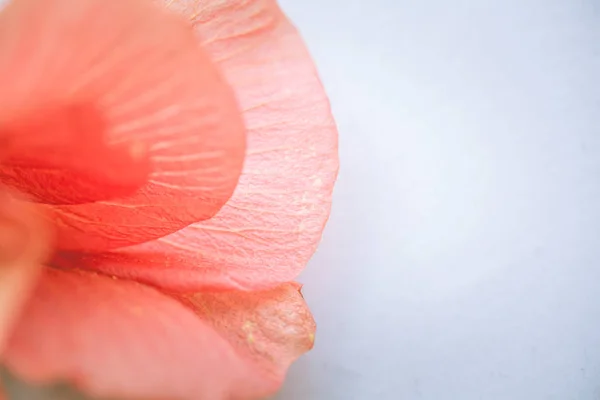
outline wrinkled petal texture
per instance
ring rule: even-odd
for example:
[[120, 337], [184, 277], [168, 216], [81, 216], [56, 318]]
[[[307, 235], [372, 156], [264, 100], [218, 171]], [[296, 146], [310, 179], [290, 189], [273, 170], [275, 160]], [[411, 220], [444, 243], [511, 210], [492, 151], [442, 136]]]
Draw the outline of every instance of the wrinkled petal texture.
[[246, 358], [251, 359], [260, 370], [278, 382], [282, 382], [289, 365], [301, 355], [313, 348], [316, 326], [300, 292], [301, 286], [294, 281], [266, 290], [253, 292], [231, 291], [203, 292], [192, 295], [182, 296], [196, 311], [201, 318], [207, 321]]
[[[206, 53], [201, 49], [188, 21], [146, 0], [105, 1], [101, 0], [15, 0], [1, 13], [0, 36], [0, 136], [28, 139], [13, 141], [13, 157], [0, 170], [0, 181], [24, 191], [52, 208], [57, 225], [58, 249], [100, 251], [139, 243], [172, 233], [190, 224], [213, 216], [231, 196], [241, 172], [245, 150], [245, 128], [234, 94]], [[135, 190], [127, 196], [108, 200], [94, 190], [115, 190], [114, 194], [123, 195], [119, 185]], [[70, 195], [66, 187], [75, 187]], [[77, 204], [98, 199], [93, 203]]]
[[200, 39], [234, 89], [243, 111], [248, 131], [246, 160], [241, 178], [233, 196], [215, 217], [153, 242], [98, 256], [66, 256], [61, 262], [63, 266], [73, 265], [99, 269], [107, 273], [138, 280], [173, 290], [193, 290], [203, 287], [238, 288], [248, 290], [270, 287], [295, 278], [315, 251], [330, 211], [332, 189], [338, 170], [337, 133], [326, 96], [309, 55], [296, 30], [272, 0], [222, 1], [180, 1], [167, 1], [169, 7], [191, 18]]
[[269, 395], [280, 387], [283, 371], [289, 362], [311, 346], [314, 327], [296, 286], [291, 284], [269, 292], [257, 293], [229, 293], [193, 295], [179, 301], [142, 284], [110, 278], [90, 272], [46, 269], [37, 289], [24, 310], [24, 317], [17, 326], [2, 359], [13, 373], [29, 382], [41, 384], [67, 379], [86, 393], [102, 397], [185, 400], [251, 399]]

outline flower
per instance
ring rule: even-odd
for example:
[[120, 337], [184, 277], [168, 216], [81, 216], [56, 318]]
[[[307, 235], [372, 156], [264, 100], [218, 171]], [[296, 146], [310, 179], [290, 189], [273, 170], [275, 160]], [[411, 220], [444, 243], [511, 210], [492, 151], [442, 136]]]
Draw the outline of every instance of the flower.
[[4, 248], [0, 277], [11, 276], [2, 287], [0, 319], [6, 325], [1, 362], [21, 379], [36, 384], [65, 380], [92, 396], [141, 399], [250, 399], [270, 395], [280, 387], [289, 364], [313, 345], [315, 325], [294, 280], [316, 248], [329, 213], [332, 189], [337, 173], [337, 135], [328, 102], [309, 57], [295, 29], [272, 0], [118, 0], [14, 0], [0, 13], [0, 142], [0, 181], [4, 186], [0, 200], [0, 249]]

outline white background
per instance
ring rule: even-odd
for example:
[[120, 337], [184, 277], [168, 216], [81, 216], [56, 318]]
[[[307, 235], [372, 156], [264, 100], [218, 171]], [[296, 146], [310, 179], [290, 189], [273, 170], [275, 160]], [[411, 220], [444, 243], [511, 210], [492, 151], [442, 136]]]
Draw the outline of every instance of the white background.
[[502, 0], [495, 1], [391, 0], [280, 0], [284, 8], [300, 28], [318, 64], [339, 124], [342, 167], [331, 219], [321, 248], [300, 280], [319, 326], [315, 350], [296, 363], [278, 400], [600, 400], [600, 2], [593, 0]]

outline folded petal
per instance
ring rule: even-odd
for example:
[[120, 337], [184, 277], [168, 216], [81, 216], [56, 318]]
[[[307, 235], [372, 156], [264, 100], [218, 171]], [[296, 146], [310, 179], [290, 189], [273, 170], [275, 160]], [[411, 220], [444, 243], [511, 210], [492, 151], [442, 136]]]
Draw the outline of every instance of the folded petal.
[[50, 250], [50, 235], [34, 205], [25, 201], [15, 193], [0, 187], [0, 350], [4, 348], [5, 342], [15, 320], [20, 313], [21, 309], [37, 279], [42, 265]]
[[[28, 192], [40, 202], [63, 205], [52, 206], [58, 227], [59, 248], [96, 251], [134, 244], [165, 235], [215, 214], [232, 194], [241, 170], [245, 149], [245, 128], [233, 93], [198, 42], [187, 21], [146, 0], [105, 1], [101, 0], [14, 0], [0, 15], [0, 136], [16, 138], [9, 158], [0, 170], [0, 180]], [[89, 204], [77, 204], [93, 200], [104, 200]]]
[[338, 169], [337, 146], [337, 133], [326, 96], [310, 58], [298, 34], [273, 1], [268, 0], [232, 1], [180, 1], [168, 1], [171, 7], [184, 13], [193, 19], [195, 28], [235, 91], [243, 109], [248, 131], [248, 149], [242, 175], [233, 196], [215, 217], [153, 242], [98, 256], [75, 256], [74, 261], [62, 260], [63, 265], [81, 265], [175, 290], [192, 290], [202, 287], [229, 287], [245, 289], [265, 288], [293, 279], [303, 268], [317, 247], [330, 210], [332, 190]]
[[[35, 384], [46, 384], [57, 381], [66, 381], [91, 396], [115, 398], [189, 400], [255, 399], [273, 393], [280, 384], [280, 374], [267, 374], [253, 354], [228, 341], [235, 337], [233, 331], [243, 328], [236, 325], [237, 319], [230, 318], [231, 328], [225, 336], [210, 326], [210, 321], [200, 318], [182, 302], [141, 284], [87, 272], [47, 269], [29, 302], [9, 341], [1, 361], [20, 379]], [[296, 347], [295, 336], [300, 331], [288, 315], [280, 315], [290, 325], [278, 325], [282, 330], [277, 337], [270, 330], [256, 331], [256, 343], [267, 337], [279, 339], [274, 355], [291, 359], [293, 350], [286, 353], [281, 347], [284, 342]], [[260, 325], [269, 314], [265, 309], [259, 314], [251, 311], [242, 300], [230, 304], [245, 307], [246, 318]], [[230, 314], [209, 302], [213, 314], [224, 313], [221, 317], [212, 318], [226, 324]], [[267, 304], [276, 305], [281, 311], [271, 315], [276, 318], [285, 311], [285, 306], [275, 304], [267, 298]], [[296, 305], [291, 305], [289, 311], [301, 314]], [[279, 322], [267, 322], [274, 326]]]
[[252, 361], [257, 369], [279, 384], [283, 381], [288, 368], [299, 356], [313, 348], [316, 326], [312, 316], [300, 292], [301, 286], [293, 281], [268, 290], [252, 292], [230, 291], [202, 292], [181, 297], [191, 306], [202, 319], [206, 321], [235, 347], [239, 355]]

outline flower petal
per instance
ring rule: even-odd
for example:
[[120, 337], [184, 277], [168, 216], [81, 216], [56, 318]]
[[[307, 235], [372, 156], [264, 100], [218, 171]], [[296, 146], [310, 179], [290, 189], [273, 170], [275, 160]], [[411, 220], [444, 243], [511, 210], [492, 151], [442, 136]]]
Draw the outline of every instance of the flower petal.
[[50, 236], [33, 204], [26, 202], [16, 194], [0, 187], [0, 350], [4, 348], [5, 342], [12, 326], [38, 277], [41, 266], [50, 250]]
[[3, 145], [3, 162], [0, 168], [0, 180], [6, 185], [27, 193], [36, 200], [52, 204], [73, 204], [108, 199], [131, 194], [147, 181], [150, 167], [147, 152], [136, 153], [135, 148], [124, 146], [107, 146], [104, 142], [105, 123], [96, 109], [91, 104], [68, 104], [54, 107], [29, 111], [23, 115], [17, 115], [11, 120], [7, 119], [0, 124], [0, 140]]
[[[187, 21], [145, 0], [104, 1], [100, 0], [15, 0], [1, 13], [0, 58], [0, 128], [16, 136], [24, 132], [41, 131], [37, 136], [46, 138], [46, 145], [36, 144], [30, 152], [18, 152], [0, 172], [0, 181], [17, 184], [44, 203], [74, 203], [108, 197], [102, 193], [124, 182], [129, 189], [151, 170], [147, 183], [132, 195], [109, 201], [53, 207], [58, 225], [58, 246], [63, 249], [98, 251], [142, 242], [165, 235], [215, 214], [232, 194], [241, 170], [245, 149], [245, 128], [233, 93], [207, 55], [200, 47]], [[49, 150], [77, 135], [90, 136], [90, 143], [82, 136], [58, 153]], [[76, 185], [72, 193], [67, 191], [64, 181]], [[142, 158], [137, 169], [128, 166], [137, 164], [130, 159]]]
[[[67, 381], [89, 395], [100, 397], [197, 400], [252, 399], [270, 394], [278, 388], [281, 377], [263, 373], [249, 353], [243, 352], [229, 343], [191, 310], [179, 301], [144, 285], [88, 272], [46, 269], [38, 287], [27, 305], [2, 357], [2, 361], [17, 377], [33, 384], [46, 384], [57, 381]], [[259, 320], [256, 314], [247, 317]]]
[[194, 17], [196, 30], [205, 41], [205, 46], [216, 60], [235, 90], [243, 110], [248, 130], [248, 149], [242, 176], [233, 196], [216, 216], [207, 221], [195, 224], [164, 238], [110, 254], [61, 260], [62, 265], [81, 265], [175, 290], [193, 290], [203, 287], [229, 287], [245, 289], [266, 288], [295, 278], [315, 251], [330, 211], [332, 190], [338, 169], [337, 134], [327, 99], [310, 58], [298, 34], [272, 0], [232, 1], [181, 1], [169, 1], [172, 7]]
[[293, 361], [313, 347], [316, 327], [314, 320], [300, 292], [301, 286], [293, 281], [268, 290], [252, 292], [231, 291], [202, 292], [181, 297], [194, 308], [199, 316], [211, 324], [217, 332], [233, 344], [240, 355], [251, 360], [260, 371], [279, 383], [283, 381], [288, 368]]

